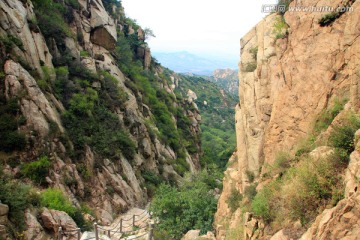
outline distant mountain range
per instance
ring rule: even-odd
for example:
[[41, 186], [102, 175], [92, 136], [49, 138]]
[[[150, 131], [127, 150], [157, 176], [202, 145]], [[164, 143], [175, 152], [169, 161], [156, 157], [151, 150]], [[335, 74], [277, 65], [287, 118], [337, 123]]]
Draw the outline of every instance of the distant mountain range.
[[192, 73], [198, 75], [205, 75], [209, 76], [213, 74], [214, 70], [218, 69], [231, 68], [237, 68], [237, 62], [232, 60], [210, 57], [201, 57], [191, 53], [184, 51], [179, 52], [172, 52], [168, 53], [160, 52], [153, 52], [152, 54], [158, 61], [160, 63], [164, 66], [178, 73]]

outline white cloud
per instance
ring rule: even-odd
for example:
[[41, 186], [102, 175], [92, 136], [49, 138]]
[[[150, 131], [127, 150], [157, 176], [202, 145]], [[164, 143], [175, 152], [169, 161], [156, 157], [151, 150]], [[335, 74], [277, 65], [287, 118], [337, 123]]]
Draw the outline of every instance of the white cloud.
[[122, 0], [122, 3], [128, 16], [135, 19], [143, 27], [149, 27], [154, 31], [156, 38], [151, 39], [149, 42], [152, 51], [187, 51], [199, 54], [225, 56], [235, 59], [239, 58], [240, 45], [239, 40], [245, 34], [258, 22], [262, 19], [264, 15], [261, 11], [261, 5], [270, 3], [276, 0], [250, 0], [246, 1], [238, 0], [137, 0]]

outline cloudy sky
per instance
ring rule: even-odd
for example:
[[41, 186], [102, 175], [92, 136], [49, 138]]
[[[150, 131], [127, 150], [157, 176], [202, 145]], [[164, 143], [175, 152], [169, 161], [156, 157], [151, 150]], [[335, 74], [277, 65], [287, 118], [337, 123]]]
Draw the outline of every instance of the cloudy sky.
[[148, 41], [153, 52], [170, 52], [185, 51], [206, 57], [210, 56], [221, 59], [232, 59], [237, 62], [239, 58], [240, 45], [239, 40], [245, 34], [258, 22], [266, 15], [261, 10], [261, 5], [276, 2], [276, 0], [250, 0], [246, 1], [242, 0], [121, 0], [127, 16], [136, 20], [143, 28], [147, 27], [153, 30], [156, 37]]

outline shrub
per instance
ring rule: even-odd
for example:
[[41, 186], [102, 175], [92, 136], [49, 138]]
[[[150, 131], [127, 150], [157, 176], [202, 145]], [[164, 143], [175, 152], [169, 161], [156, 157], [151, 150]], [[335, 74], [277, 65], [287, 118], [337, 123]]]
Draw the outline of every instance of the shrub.
[[253, 183], [255, 179], [255, 175], [252, 171], [248, 170], [247, 169], [245, 173], [247, 177], [247, 178], [250, 183]]
[[180, 239], [184, 233], [191, 229], [200, 229], [201, 233], [205, 233], [212, 228], [213, 216], [216, 210], [216, 200], [209, 192], [209, 187], [204, 183], [195, 178], [196, 179], [191, 178], [189, 182], [185, 182], [179, 189], [163, 184], [159, 187], [151, 204], [151, 210], [154, 214], [154, 217], [159, 218], [159, 223], [157, 227], [156, 235], [166, 236], [166, 239]]
[[239, 191], [234, 188], [232, 188], [229, 196], [226, 202], [228, 205], [232, 213], [235, 212], [236, 209], [240, 207], [241, 202], [243, 198], [243, 195], [239, 193]]
[[265, 221], [269, 223], [269, 222], [273, 220], [274, 217], [272, 211], [271, 213], [270, 202], [268, 201], [271, 201], [271, 193], [269, 188], [265, 188], [259, 192], [254, 198], [251, 204], [252, 210], [256, 215], [260, 217]]
[[340, 126], [334, 126], [330, 136], [329, 141], [330, 145], [334, 147], [344, 149], [349, 155], [354, 149], [354, 135], [356, 131], [360, 128], [360, 119], [359, 119], [354, 115], [350, 114], [344, 119], [343, 120]]
[[1, 202], [9, 206], [9, 219], [14, 225], [16, 229], [20, 230], [24, 230], [25, 226], [24, 215], [25, 209], [31, 206], [31, 205], [36, 206], [40, 205], [40, 200], [38, 196], [32, 189], [29, 185], [25, 185], [25, 184], [14, 181], [1, 175], [0, 176], [0, 198]]
[[273, 34], [275, 34], [275, 38], [277, 39], [281, 39], [287, 36], [288, 32], [287, 30], [288, 28], [287, 22], [286, 24], [284, 16], [278, 16], [273, 26]]
[[90, 115], [94, 107], [95, 103], [98, 99], [98, 95], [96, 91], [93, 89], [88, 87], [85, 92], [86, 93], [78, 93], [73, 95], [69, 103], [70, 105], [70, 110], [77, 114], [86, 115], [84, 114]]
[[252, 184], [252, 185], [246, 187], [244, 191], [244, 195], [250, 200], [253, 200], [257, 193], [256, 188], [256, 184]]
[[25, 123], [23, 116], [19, 115], [20, 109], [18, 105], [17, 99], [12, 99], [8, 101], [4, 98], [0, 98], [0, 143], [1, 141], [0, 147], [0, 151], [11, 152], [17, 150], [22, 150], [26, 144], [25, 135], [17, 131], [19, 126]]
[[289, 168], [291, 163], [292, 159], [289, 153], [287, 152], [279, 152], [276, 157], [275, 160], [274, 165], [274, 169], [281, 172]]
[[252, 55], [253, 58], [256, 62], [257, 59], [258, 47], [254, 47], [249, 50], [249, 51]]
[[328, 128], [336, 116], [343, 110], [344, 106], [347, 101], [347, 99], [343, 99], [343, 100], [336, 99], [333, 105], [333, 106], [328, 109], [322, 111], [318, 116], [315, 123], [314, 130], [316, 134], [318, 134], [322, 131]]
[[257, 63], [255, 62], [249, 62], [251, 63], [246, 63], [243, 71], [246, 72], [253, 72], [255, 71], [257, 67]]
[[326, 26], [330, 25], [332, 23], [338, 18], [342, 15], [338, 12], [333, 12], [328, 14], [327, 14], [322, 17], [318, 20], [319, 25], [323, 27]]
[[21, 167], [21, 171], [24, 175], [32, 180], [37, 183], [41, 185], [45, 183], [45, 179], [48, 174], [51, 163], [47, 156], [42, 156], [37, 160], [33, 162], [23, 164]]
[[62, 211], [66, 212], [76, 223], [82, 230], [87, 230], [89, 229], [89, 225], [84, 219], [80, 209], [75, 208], [59, 189], [53, 188], [47, 188], [41, 195], [41, 201], [42, 205], [51, 209]]

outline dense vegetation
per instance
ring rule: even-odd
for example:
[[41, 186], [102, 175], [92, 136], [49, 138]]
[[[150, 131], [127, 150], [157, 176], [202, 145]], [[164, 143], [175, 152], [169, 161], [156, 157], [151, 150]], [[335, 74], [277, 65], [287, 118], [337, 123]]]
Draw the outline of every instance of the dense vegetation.
[[180, 91], [185, 95], [189, 89], [195, 92], [197, 96], [196, 103], [201, 113], [202, 120], [201, 131], [202, 129], [201, 141], [204, 154], [201, 160], [202, 166], [213, 164], [215, 164], [220, 167], [224, 167], [235, 148], [236, 141], [235, 136], [234, 109], [237, 101], [233, 96], [226, 94], [216, 85], [207, 81], [200, 77], [182, 76], [182, 80], [179, 83]]
[[192, 229], [200, 229], [202, 234], [212, 229], [213, 220], [216, 209], [217, 201], [211, 190], [217, 187], [221, 187], [217, 179], [221, 176], [221, 173], [213, 169], [210, 171], [203, 170], [199, 175], [187, 175], [179, 187], [174, 187], [167, 185], [160, 185], [152, 202], [151, 209], [155, 217], [159, 219], [159, 222], [156, 227], [155, 235], [156, 239], [179, 239], [188, 231]]

